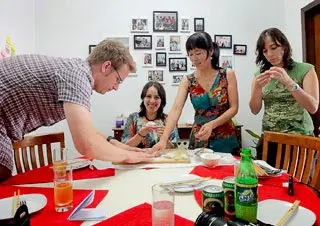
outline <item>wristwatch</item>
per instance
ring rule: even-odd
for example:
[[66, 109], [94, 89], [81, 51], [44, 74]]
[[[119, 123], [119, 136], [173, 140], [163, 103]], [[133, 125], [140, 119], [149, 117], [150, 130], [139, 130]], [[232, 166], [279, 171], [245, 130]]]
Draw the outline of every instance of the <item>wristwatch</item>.
[[291, 93], [292, 92], [296, 91], [300, 89], [300, 86], [296, 83], [292, 84], [288, 89]]

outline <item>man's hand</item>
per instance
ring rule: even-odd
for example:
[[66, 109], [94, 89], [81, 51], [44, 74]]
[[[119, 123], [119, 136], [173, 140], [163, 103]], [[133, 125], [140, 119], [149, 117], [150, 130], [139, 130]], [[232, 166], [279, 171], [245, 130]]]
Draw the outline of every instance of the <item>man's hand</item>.
[[155, 154], [150, 154], [142, 152], [128, 152], [127, 157], [127, 159], [123, 162], [127, 163], [131, 163], [148, 162], [152, 162], [154, 155]]
[[127, 148], [126, 150], [136, 152], [147, 152], [145, 150], [140, 148], [134, 147], [132, 147], [128, 145], [127, 146], [126, 144]]

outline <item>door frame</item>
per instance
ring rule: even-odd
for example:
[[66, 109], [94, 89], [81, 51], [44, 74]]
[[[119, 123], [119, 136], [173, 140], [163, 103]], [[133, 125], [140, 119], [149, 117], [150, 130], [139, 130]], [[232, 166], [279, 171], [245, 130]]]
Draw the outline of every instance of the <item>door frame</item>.
[[[308, 22], [308, 18], [312, 15], [312, 13], [315, 9], [316, 8], [320, 7], [320, 0], [314, 0], [314, 1], [310, 3], [306, 6], [301, 9], [301, 16], [302, 36], [302, 43], [303, 61], [305, 62], [309, 60], [307, 54], [307, 49], [314, 52], [314, 45], [312, 49], [311, 48], [309, 48], [313, 46], [308, 46], [310, 42], [307, 43], [307, 42], [306, 38], [310, 31], [310, 29], [313, 33], [313, 27], [308, 27], [308, 24], [305, 24]], [[308, 36], [308, 39], [314, 42], [314, 36]], [[311, 63], [315, 63], [313, 62], [308, 62]]]
[[[301, 9], [301, 16], [302, 38], [302, 45], [303, 61], [306, 62], [316, 65], [316, 49], [315, 44], [316, 42], [314, 26], [314, 16], [319, 13], [320, 9], [320, 0], [315, 0], [310, 3]], [[319, 107], [316, 113], [312, 115], [311, 115], [313, 119], [313, 123], [315, 127], [314, 132], [315, 136], [320, 135], [320, 104], [319, 102]], [[319, 72], [320, 68], [317, 68], [318, 70], [319, 88], [320, 86], [320, 74]]]

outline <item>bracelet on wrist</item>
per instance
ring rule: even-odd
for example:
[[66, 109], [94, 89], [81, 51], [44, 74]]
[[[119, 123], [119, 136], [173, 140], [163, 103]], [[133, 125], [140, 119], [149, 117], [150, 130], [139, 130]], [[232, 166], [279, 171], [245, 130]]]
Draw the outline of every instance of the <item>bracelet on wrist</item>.
[[114, 138], [113, 136], [109, 136], [108, 135], [107, 140], [109, 143], [111, 139], [115, 139]]
[[146, 136], [147, 135], [143, 136], [140, 132], [136, 133], [138, 134], [138, 136], [142, 137], [140, 138], [145, 138]]

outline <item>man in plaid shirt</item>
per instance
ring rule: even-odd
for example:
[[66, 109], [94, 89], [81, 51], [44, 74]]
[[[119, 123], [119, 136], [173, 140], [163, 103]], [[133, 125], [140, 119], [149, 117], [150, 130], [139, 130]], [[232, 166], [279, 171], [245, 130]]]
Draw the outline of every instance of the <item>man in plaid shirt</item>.
[[13, 169], [13, 158], [12, 143], [23, 139], [24, 135], [42, 126], [52, 125], [66, 118], [76, 149], [82, 154], [92, 158], [109, 161], [134, 163], [147, 160], [152, 156], [114, 140], [108, 142], [93, 126], [90, 113], [90, 99], [93, 90], [101, 94], [118, 89], [119, 85], [127, 76], [131, 72], [136, 72], [135, 64], [127, 48], [119, 41], [104, 40], [93, 50], [87, 60], [59, 58], [37, 55], [18, 55], [0, 60], [0, 181], [10, 176]]

